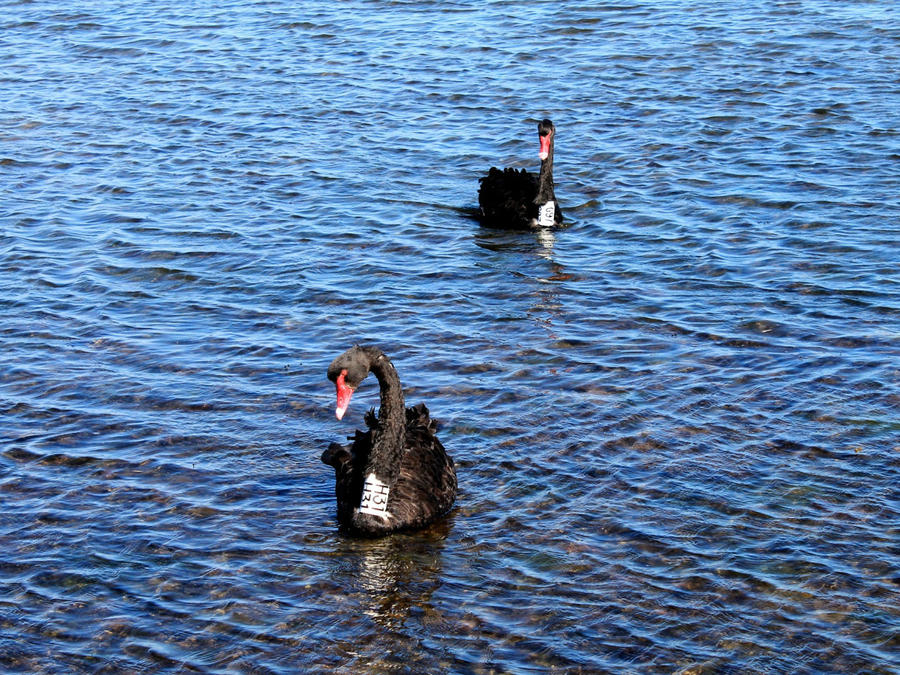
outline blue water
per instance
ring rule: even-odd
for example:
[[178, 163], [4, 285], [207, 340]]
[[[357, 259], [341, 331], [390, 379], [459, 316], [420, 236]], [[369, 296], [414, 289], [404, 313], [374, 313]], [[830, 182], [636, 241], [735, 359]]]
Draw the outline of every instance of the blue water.
[[[900, 671], [900, 315], [900, 129], [900, 20], [893, 2], [832, 0], [750, 3], [631, 0], [613, 5], [555, 2], [101, 3], [86, 8], [40, 0], [0, 2], [0, 410], [0, 667], [4, 672], [415, 673], [894, 673]], [[362, 386], [343, 422], [335, 421], [327, 363], [355, 342], [376, 342], [394, 359], [410, 404], [424, 401], [442, 424], [438, 435], [457, 463], [461, 491], [452, 515], [426, 531], [361, 542], [337, 533], [332, 470], [318, 460], [328, 443], [350, 436], [378, 395], [374, 380]], [[491, 231], [472, 220], [479, 177], [492, 165], [538, 168], [535, 121], [547, 116], [556, 122], [556, 194], [571, 226], [553, 233]]]

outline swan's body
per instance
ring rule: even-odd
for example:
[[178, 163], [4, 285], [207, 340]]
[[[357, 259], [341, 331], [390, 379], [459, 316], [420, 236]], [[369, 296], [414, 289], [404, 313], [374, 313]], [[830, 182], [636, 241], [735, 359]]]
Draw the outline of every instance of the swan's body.
[[376, 347], [355, 346], [334, 360], [328, 370], [328, 376], [337, 386], [337, 418], [342, 418], [354, 390], [371, 371], [380, 383], [381, 403], [377, 419], [372, 409], [366, 416], [367, 432], [357, 431], [349, 446], [332, 443], [322, 455], [322, 461], [335, 469], [338, 524], [341, 528], [352, 533], [372, 536], [426, 525], [448, 511], [455, 500], [457, 485], [454, 465], [434, 433], [436, 424], [423, 403], [406, 409], [399, 379], [388, 357]]
[[555, 135], [555, 127], [548, 118], [537, 124], [541, 146], [540, 150], [541, 166], [539, 175], [535, 176], [522, 169], [518, 170], [509, 168], [502, 170], [492, 167], [486, 175], [480, 179], [479, 198], [479, 215], [482, 223], [489, 226], [513, 229], [524, 229], [560, 226], [564, 220], [555, 196], [552, 173]]

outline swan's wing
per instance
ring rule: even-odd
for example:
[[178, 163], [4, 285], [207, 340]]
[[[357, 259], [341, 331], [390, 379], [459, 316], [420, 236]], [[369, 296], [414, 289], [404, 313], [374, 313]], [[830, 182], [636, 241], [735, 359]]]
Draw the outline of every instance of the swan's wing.
[[410, 526], [421, 526], [446, 512], [453, 504], [458, 489], [454, 463], [435, 434], [437, 423], [431, 418], [427, 408], [423, 403], [407, 409], [406, 447], [391, 503], [391, 511]]
[[507, 168], [502, 171], [492, 167], [487, 175], [480, 179], [479, 203], [482, 221], [488, 224], [503, 227], [525, 227], [536, 214], [537, 208], [533, 203], [537, 190], [537, 179], [526, 171]]

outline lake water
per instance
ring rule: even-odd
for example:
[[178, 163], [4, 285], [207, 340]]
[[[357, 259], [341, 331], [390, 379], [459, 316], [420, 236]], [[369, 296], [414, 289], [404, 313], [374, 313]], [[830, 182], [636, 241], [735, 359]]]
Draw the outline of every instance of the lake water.
[[[895, 673], [900, 671], [900, 78], [900, 17], [892, 0], [541, 2], [74, 2], [11, 0], [0, 11], [0, 409], [0, 667], [4, 672], [87, 673]], [[457, 463], [461, 491], [452, 515], [425, 531], [360, 542], [337, 533], [332, 470], [318, 459], [329, 443], [350, 436], [378, 395], [374, 378], [363, 385], [343, 422], [335, 421], [328, 362], [355, 342], [376, 342], [394, 359], [411, 404], [424, 400], [441, 424], [439, 437]], [[491, 231], [473, 220], [479, 176], [493, 165], [538, 168], [536, 121], [548, 115], [556, 123], [556, 194], [571, 226], [553, 233]]]

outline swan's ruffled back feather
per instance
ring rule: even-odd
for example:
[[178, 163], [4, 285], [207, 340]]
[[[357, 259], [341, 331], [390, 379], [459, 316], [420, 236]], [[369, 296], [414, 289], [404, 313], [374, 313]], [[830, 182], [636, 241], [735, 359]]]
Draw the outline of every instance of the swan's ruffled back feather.
[[342, 528], [359, 534], [376, 535], [398, 530], [422, 527], [448, 511], [452, 507], [457, 491], [457, 483], [454, 463], [435, 434], [437, 425], [424, 403], [406, 409], [405, 446], [397, 479], [391, 489], [388, 505], [392, 518], [390, 523], [371, 530], [361, 531], [352, 526], [354, 509], [359, 506], [364, 482], [363, 470], [373, 443], [373, 435], [378, 431], [378, 421], [373, 408], [365, 416], [367, 431], [357, 431], [347, 447], [334, 443], [324, 452], [321, 460], [335, 468], [338, 521]]
[[480, 217], [485, 225], [508, 228], [527, 228], [537, 219], [538, 207], [534, 202], [538, 189], [538, 182], [536, 177], [525, 170], [508, 168], [501, 170], [493, 166], [486, 175], [480, 179], [479, 197]]

